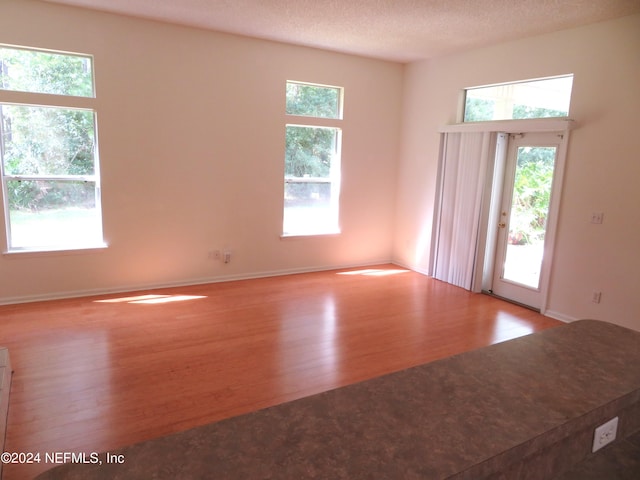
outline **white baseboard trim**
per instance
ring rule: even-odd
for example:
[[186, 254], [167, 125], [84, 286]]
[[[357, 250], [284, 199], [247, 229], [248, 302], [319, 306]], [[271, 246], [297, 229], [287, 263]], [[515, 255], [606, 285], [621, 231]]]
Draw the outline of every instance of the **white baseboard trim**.
[[63, 299], [115, 294], [147, 290], [179, 287], [244, 280], [315, 272], [365, 267], [394, 263], [388, 259], [360, 264], [348, 264], [325, 266], [317, 266], [236, 274], [218, 276], [172, 282], [136, 284], [124, 285], [112, 288], [105, 288], [58, 292], [47, 294], [0, 298], [0, 305], [6, 305]]
[[544, 315], [549, 317], [566, 323], [570, 323], [579, 320], [578, 318], [572, 317], [562, 313], [550, 310], [545, 310]]
[[392, 265], [393, 264], [421, 274], [426, 276], [430, 276], [427, 270], [422, 269], [405, 263], [404, 262], [393, 259], [391, 261]]

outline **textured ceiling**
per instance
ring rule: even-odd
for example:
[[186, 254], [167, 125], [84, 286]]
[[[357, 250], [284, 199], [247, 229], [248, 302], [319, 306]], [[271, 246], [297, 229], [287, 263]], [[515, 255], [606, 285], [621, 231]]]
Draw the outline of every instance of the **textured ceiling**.
[[640, 12], [640, 0], [44, 0], [53, 3], [63, 4], [261, 38], [402, 62], [408, 62], [500, 42], [564, 29], [619, 17]]

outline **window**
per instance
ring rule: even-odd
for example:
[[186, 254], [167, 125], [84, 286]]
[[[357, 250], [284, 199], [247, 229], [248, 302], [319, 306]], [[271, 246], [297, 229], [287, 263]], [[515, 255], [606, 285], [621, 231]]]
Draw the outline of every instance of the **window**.
[[311, 235], [339, 233], [340, 154], [341, 150], [341, 131], [339, 127], [342, 116], [342, 89], [338, 87], [321, 86], [295, 82], [286, 82], [286, 115], [295, 116], [295, 123], [286, 124], [284, 207], [283, 236]]
[[573, 74], [565, 76], [482, 87], [469, 88], [465, 90], [465, 101], [464, 122], [557, 117], [568, 117], [573, 78]]
[[92, 61], [89, 56], [44, 51], [0, 45], [0, 169], [2, 176], [2, 194], [9, 251], [34, 251], [103, 247], [98, 156], [96, 145], [96, 111], [92, 108], [95, 100]]

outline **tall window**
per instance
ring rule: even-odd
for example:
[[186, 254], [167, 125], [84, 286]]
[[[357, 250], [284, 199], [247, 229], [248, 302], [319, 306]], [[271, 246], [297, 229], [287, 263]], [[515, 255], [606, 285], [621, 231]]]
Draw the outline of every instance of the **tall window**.
[[103, 245], [98, 157], [96, 145], [96, 115], [92, 60], [90, 56], [60, 53], [0, 45], [0, 169], [2, 176], [2, 194], [9, 251], [53, 250], [98, 247]]
[[465, 89], [465, 101], [464, 122], [559, 117], [568, 116], [573, 79], [573, 75], [556, 77], [472, 88]]
[[341, 131], [339, 127], [342, 117], [342, 88], [293, 82], [286, 82], [286, 113], [292, 122], [286, 126], [284, 209], [283, 235], [311, 235], [339, 233], [340, 156], [341, 146]]

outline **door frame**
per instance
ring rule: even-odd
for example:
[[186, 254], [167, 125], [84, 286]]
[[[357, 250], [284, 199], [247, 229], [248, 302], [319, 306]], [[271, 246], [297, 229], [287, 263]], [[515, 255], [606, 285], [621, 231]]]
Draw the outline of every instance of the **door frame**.
[[[557, 132], [563, 135], [563, 141], [558, 153], [554, 183], [555, 198], [550, 205], [548, 223], [548, 230], [549, 239], [545, 248], [545, 257], [549, 263], [545, 276], [540, 282], [541, 298], [540, 312], [545, 314], [548, 298], [549, 286], [553, 264], [557, 228], [566, 160], [569, 142], [570, 132], [575, 126], [574, 120], [566, 117], [556, 118], [522, 119], [464, 123], [441, 126], [438, 131], [442, 133], [488, 132], [497, 134], [498, 140], [495, 151], [497, 160], [501, 152], [505, 155], [504, 161], [506, 161], [506, 149], [501, 147], [499, 138], [505, 134]], [[493, 192], [502, 190], [502, 179], [498, 183], [494, 173], [502, 168], [498, 160], [491, 165], [486, 184], [484, 200], [479, 220], [480, 229], [475, 258], [473, 280], [471, 290], [475, 292], [489, 292], [493, 273], [493, 260], [495, 256], [495, 236], [499, 215], [489, 215], [493, 211], [499, 213], [500, 204]]]
[[499, 222], [503, 199], [507, 155], [514, 140], [511, 136], [523, 134], [525, 139], [528, 134], [542, 133], [558, 136], [557, 150], [549, 208], [545, 237], [543, 259], [540, 272], [540, 282], [538, 292], [539, 304], [531, 305], [529, 301], [518, 298], [500, 297], [533, 308], [544, 314], [547, 306], [553, 261], [563, 185], [569, 135], [569, 129], [543, 132], [527, 132], [523, 131], [506, 135], [502, 138], [507, 138], [506, 145], [500, 146], [500, 136], [497, 151], [501, 156], [496, 155], [493, 179], [491, 187], [491, 199], [489, 211], [487, 217], [487, 236], [485, 242], [485, 253], [482, 259], [482, 291], [493, 294], [494, 280], [498, 239], [500, 232]]
[[[501, 297], [542, 311], [547, 301], [550, 272], [553, 260], [553, 254], [562, 185], [562, 176], [566, 154], [566, 132], [524, 132], [517, 134], [510, 134], [507, 138], [506, 155], [496, 159], [496, 167], [500, 167], [504, 164], [506, 168], [496, 168], [494, 172], [494, 184], [500, 187], [492, 190], [492, 197], [495, 196], [496, 209], [490, 212], [493, 228], [488, 232], [493, 232], [494, 241], [487, 250], [491, 255], [493, 263], [489, 264], [486, 258], [483, 266], [487, 269], [486, 274], [491, 276], [484, 288], [489, 292]], [[543, 255], [540, 267], [539, 286], [534, 288], [505, 280], [498, 289], [498, 282], [503, 282], [499, 277], [499, 257], [504, 257], [506, 246], [504, 242], [505, 229], [500, 227], [500, 223], [505, 221], [501, 213], [506, 211], [505, 204], [512, 200], [513, 178], [518, 149], [520, 145], [529, 146], [547, 146], [555, 148], [554, 172], [550, 195], [549, 209], [547, 215]], [[487, 242], [492, 240], [488, 233]]]

